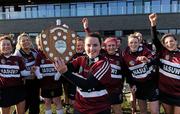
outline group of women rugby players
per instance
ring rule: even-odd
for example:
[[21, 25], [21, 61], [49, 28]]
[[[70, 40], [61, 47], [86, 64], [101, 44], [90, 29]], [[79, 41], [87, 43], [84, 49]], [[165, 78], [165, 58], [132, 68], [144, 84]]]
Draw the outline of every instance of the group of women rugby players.
[[112, 112], [115, 114], [123, 114], [121, 105], [123, 101], [123, 86], [125, 78], [130, 85], [134, 100], [137, 99], [139, 108], [141, 114], [147, 114], [147, 101], [148, 103], [151, 114], [160, 114], [159, 109], [161, 103], [166, 114], [180, 114], [180, 50], [178, 47], [178, 43], [177, 39], [174, 35], [169, 33], [162, 36], [161, 40], [158, 39], [156, 28], [157, 22], [157, 14], [150, 14], [149, 17], [151, 29], [153, 45], [156, 47], [156, 51], [145, 43], [143, 42], [142, 35], [138, 32], [128, 35], [128, 45], [124, 51], [121, 51], [119, 47], [120, 43], [116, 37], [108, 37], [102, 43], [102, 37], [97, 33], [91, 33], [88, 27], [88, 21], [86, 17], [82, 20], [84, 28], [87, 34], [84, 40], [78, 39], [76, 43], [76, 53], [68, 63], [65, 63], [61, 57], [55, 58], [54, 62], [50, 61], [45, 55], [42, 50], [42, 48], [39, 44], [39, 38], [36, 39], [37, 49], [32, 48], [32, 43], [28, 34], [24, 33], [18, 36], [16, 49], [14, 53], [13, 52], [12, 40], [6, 35], [0, 37], [0, 100], [1, 114], [9, 114], [11, 106], [16, 105], [16, 113], [23, 114], [28, 110], [30, 114], [39, 114], [39, 94], [44, 98], [45, 108], [45, 114], [52, 114], [51, 103], [56, 104], [56, 114], [63, 114], [63, 110], [60, 97], [62, 94], [62, 82], [65, 82], [65, 92], [68, 97], [71, 104], [73, 104], [74, 114], [111, 114]]

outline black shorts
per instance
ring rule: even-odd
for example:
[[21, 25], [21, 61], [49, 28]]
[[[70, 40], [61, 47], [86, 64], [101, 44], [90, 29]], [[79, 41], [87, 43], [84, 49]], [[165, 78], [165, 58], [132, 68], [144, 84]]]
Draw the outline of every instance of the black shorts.
[[158, 93], [160, 93], [159, 97], [161, 102], [164, 103], [169, 104], [167, 105], [171, 105], [180, 106], [180, 97], [169, 95], [161, 91]]
[[114, 93], [110, 95], [109, 96], [109, 100], [111, 104], [111, 105], [120, 104], [123, 102], [123, 94], [121, 93]]
[[17, 104], [22, 101], [25, 100], [26, 95], [25, 88], [22, 84], [21, 86], [10, 87], [2, 89], [0, 89], [0, 107], [7, 107]]
[[75, 100], [76, 88], [76, 86], [70, 83], [69, 82], [67, 88], [68, 94], [68, 98], [72, 100]]
[[150, 84], [149, 83], [147, 84], [143, 83], [141, 86], [137, 86], [137, 89], [135, 94], [137, 99], [143, 100], [147, 100], [150, 101], [150, 102], [159, 100], [159, 89], [154, 85], [152, 84], [154, 83]]
[[41, 89], [41, 96], [45, 98], [51, 98], [58, 97], [62, 95], [62, 88], [58, 88], [54, 89]]

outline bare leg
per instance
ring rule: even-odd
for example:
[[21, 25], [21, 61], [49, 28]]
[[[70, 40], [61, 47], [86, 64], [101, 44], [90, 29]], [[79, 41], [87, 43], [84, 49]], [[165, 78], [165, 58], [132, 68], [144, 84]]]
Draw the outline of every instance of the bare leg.
[[139, 109], [140, 107], [140, 113], [143, 114], [147, 114], [147, 104], [146, 100], [139, 100], [138, 98]]
[[122, 111], [121, 105], [119, 104], [115, 104], [117, 105], [112, 105], [112, 109], [114, 113], [115, 114], [123, 114]]
[[136, 106], [136, 102], [135, 93], [131, 93], [130, 99], [131, 103], [131, 108], [132, 114], [136, 114], [136, 109], [137, 111]]
[[174, 114], [179, 114], [180, 112], [180, 106], [175, 106], [174, 109]]
[[1, 114], [10, 114], [10, 107], [4, 107], [6, 108], [1, 108]]
[[159, 114], [159, 101], [154, 101], [149, 103], [150, 106], [150, 110], [151, 114]]
[[21, 103], [16, 104], [16, 106], [17, 114], [25, 114], [25, 100], [23, 101], [19, 102]]
[[173, 114], [173, 106], [163, 103], [162, 104], [162, 105], [164, 109], [166, 114]]

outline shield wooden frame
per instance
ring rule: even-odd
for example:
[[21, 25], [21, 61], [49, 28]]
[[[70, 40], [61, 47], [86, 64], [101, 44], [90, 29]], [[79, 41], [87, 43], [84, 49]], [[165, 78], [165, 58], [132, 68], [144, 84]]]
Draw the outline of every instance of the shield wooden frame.
[[76, 52], [75, 53], [76, 47], [76, 39], [78, 38], [76, 33], [68, 28], [61, 25], [54, 25], [56, 26], [51, 26], [42, 31], [40, 37], [40, 44], [42, 48], [42, 50], [48, 58], [52, 61], [57, 57], [61, 57], [66, 62], [68, 62], [71, 58]]

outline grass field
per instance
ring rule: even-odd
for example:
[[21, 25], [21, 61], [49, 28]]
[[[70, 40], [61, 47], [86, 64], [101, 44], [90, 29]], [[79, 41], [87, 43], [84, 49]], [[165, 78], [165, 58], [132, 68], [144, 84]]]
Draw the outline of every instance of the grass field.
[[[124, 99], [122, 104], [123, 114], [131, 114], [131, 110], [130, 97], [129, 90], [125, 90], [126, 92], [125, 93], [127, 94], [124, 94]], [[45, 108], [43, 103], [41, 103], [40, 108], [40, 114], [45, 114]], [[52, 110], [53, 114], [56, 114], [55, 106], [52, 104]], [[163, 109], [161, 106], [160, 110], [160, 114], [165, 114]], [[138, 105], [137, 108], [137, 114], [140, 114], [138, 109]], [[73, 111], [72, 107], [71, 109], [71, 113]], [[64, 96], [63, 94], [62, 98], [63, 100]], [[14, 110], [14, 108], [11, 109]], [[29, 112], [25, 113], [28, 114], [28, 113]], [[147, 113], [150, 114], [150, 112]], [[66, 114], [65, 112], [64, 114]]]
[[[129, 99], [130, 94], [129, 96], [129, 94], [125, 94], [124, 102], [123, 102], [122, 106], [123, 110], [123, 114], [131, 114], [131, 105]], [[45, 109], [43, 104], [41, 104], [40, 107], [40, 114], [44, 114], [44, 109]], [[56, 114], [55, 106], [53, 104], [52, 107], [53, 114]], [[161, 114], [165, 114], [162, 107], [161, 106], [160, 113]], [[139, 110], [136, 110], [138, 111], [137, 114], [141, 114], [139, 112]], [[148, 112], [149, 114], [151, 113], [149, 112]], [[72, 108], [71, 111], [73, 110]], [[137, 108], [138, 109], [138, 105]], [[66, 114], [65, 112], [64, 114]]]
[[[123, 109], [123, 114], [131, 114], [130, 102], [125, 100], [122, 105]], [[40, 114], [45, 114], [45, 109], [44, 104], [41, 104], [40, 107]], [[55, 106], [53, 104], [52, 106], [52, 110], [53, 114], [56, 114]], [[160, 113], [161, 114], [165, 114], [161, 106]], [[139, 111], [140, 110], [137, 110], [137, 114], [140, 114]], [[71, 113], [72, 111], [74, 109], [71, 109]], [[11, 109], [14, 110], [14, 109], [15, 108]], [[25, 113], [28, 114], [28, 113], [29, 112]], [[150, 114], [150, 112], [147, 113]], [[64, 114], [66, 114], [65, 112]], [[113, 114], [113, 113], [112, 112], [112, 114]]]

